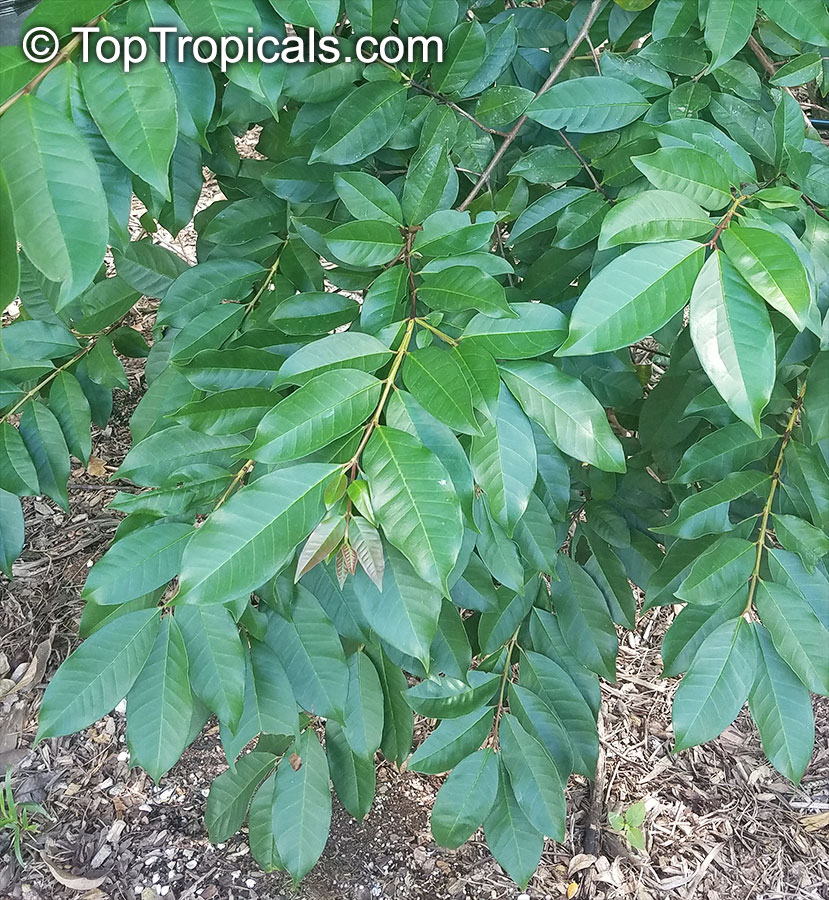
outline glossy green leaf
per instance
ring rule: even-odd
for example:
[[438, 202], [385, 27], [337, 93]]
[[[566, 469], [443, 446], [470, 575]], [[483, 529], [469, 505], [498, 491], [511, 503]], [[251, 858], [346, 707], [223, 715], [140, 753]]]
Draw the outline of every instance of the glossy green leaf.
[[553, 350], [561, 344], [566, 334], [566, 320], [559, 310], [541, 303], [515, 303], [510, 308], [518, 315], [515, 319], [499, 318], [493, 319], [485, 315], [474, 316], [467, 325], [462, 336], [462, 346], [470, 344], [485, 350], [495, 358], [506, 359], [519, 359], [530, 358]]
[[480, 433], [473, 408], [471, 390], [465, 379], [463, 370], [454, 356], [436, 347], [426, 347], [408, 354], [402, 368], [402, 374], [406, 387], [423, 408], [456, 431], [476, 435]]
[[708, 210], [720, 210], [731, 201], [729, 178], [716, 160], [702, 151], [691, 147], [674, 146], [662, 148], [648, 155], [633, 157], [631, 161], [636, 167], [657, 189], [679, 193]]
[[49, 683], [40, 707], [37, 740], [72, 733], [87, 727], [112, 710], [128, 694], [148, 659], [159, 631], [161, 614], [157, 608], [129, 613], [112, 621], [96, 632], [69, 656]]
[[235, 770], [225, 772], [213, 781], [207, 800], [205, 811], [205, 821], [211, 840], [215, 842], [225, 841], [240, 829], [246, 817], [253, 794], [275, 766], [277, 760], [272, 754], [255, 750], [240, 759]]
[[504, 289], [494, 277], [478, 269], [463, 265], [457, 265], [432, 273], [424, 274], [421, 286], [417, 290], [417, 297], [431, 309], [450, 311], [473, 309], [496, 320], [504, 318], [510, 319], [515, 318], [516, 313], [507, 301]]
[[50, 281], [61, 282], [59, 305], [65, 305], [89, 286], [102, 263], [107, 244], [107, 205], [98, 168], [90, 150], [75, 125], [45, 102], [26, 94], [0, 118], [0, 157], [14, 214], [14, 226], [17, 238], [29, 260]]
[[712, 232], [712, 223], [707, 214], [699, 205], [686, 196], [666, 190], [650, 190], [635, 195], [615, 205], [603, 219], [598, 248], [604, 249], [629, 243], [659, 243], [700, 237]]
[[440, 846], [455, 849], [465, 842], [480, 826], [492, 810], [498, 786], [498, 760], [492, 749], [476, 751], [457, 764], [435, 797], [430, 822], [433, 837]]
[[188, 672], [188, 662], [185, 643], [175, 618], [168, 615], [164, 619], [144, 668], [127, 696], [127, 741], [130, 748], [131, 762], [144, 768], [156, 783], [178, 760], [185, 748], [186, 734], [180, 724], [192, 717], [193, 703]]
[[302, 764], [296, 769], [283, 761], [278, 770], [273, 808], [273, 825], [278, 855], [296, 883], [311, 869], [321, 855], [327, 841], [331, 817], [331, 801], [328, 764], [325, 754], [312, 728], [302, 733], [294, 749]]
[[609, 77], [587, 76], [557, 83], [530, 104], [527, 115], [547, 128], [560, 129], [582, 133], [595, 133], [611, 131], [629, 124], [644, 115], [649, 107], [648, 101], [637, 89], [618, 79]]
[[741, 617], [724, 622], [708, 635], [697, 652], [687, 673], [680, 683], [674, 698], [672, 713], [676, 750], [686, 749], [716, 737], [736, 718], [748, 698], [754, 679], [757, 657], [757, 646], [749, 624]]
[[624, 454], [621, 445], [609, 427], [605, 414], [595, 397], [577, 380], [550, 364], [526, 361], [503, 363], [501, 369], [506, 384], [529, 417], [537, 422], [559, 449], [575, 458], [592, 464], [605, 471], [621, 472], [625, 470]]
[[589, 284], [579, 298], [571, 315], [568, 338], [557, 352], [558, 356], [585, 355], [619, 349], [652, 334], [669, 321], [687, 302], [703, 263], [704, 247], [694, 241], [676, 241], [633, 248], [608, 264]]
[[250, 592], [281, 570], [289, 561], [297, 544], [304, 539], [321, 518], [323, 511], [322, 497], [325, 484], [335, 468], [321, 464], [309, 463], [287, 468], [262, 476], [229, 499], [198, 531], [187, 547], [182, 562], [178, 603], [221, 603]]
[[262, 419], [257, 429], [255, 438], [248, 452], [252, 459], [268, 463], [277, 463], [301, 458], [347, 434], [367, 420], [374, 409], [380, 394], [381, 384], [374, 376], [358, 370], [340, 369], [321, 374], [275, 405]]
[[755, 602], [763, 623], [768, 630], [775, 648], [783, 660], [812, 692], [825, 694], [829, 693], [829, 657], [825, 651], [829, 641], [829, 633], [807, 601], [788, 587], [761, 580], [757, 587]]
[[491, 708], [485, 707], [456, 718], [444, 721], [418, 747], [407, 763], [407, 770], [429, 774], [439, 774], [452, 769], [468, 756], [480, 748], [491, 730], [493, 719], [493, 712]]
[[726, 230], [721, 238], [723, 248], [728, 258], [740, 274], [763, 299], [793, 322], [801, 330], [806, 326], [811, 302], [811, 290], [808, 278], [802, 262], [794, 248], [780, 235], [770, 230], [738, 224]]
[[775, 379], [776, 359], [773, 330], [764, 304], [743, 279], [728, 259], [715, 250], [705, 263], [694, 286], [690, 307], [690, 324], [692, 340], [703, 367], [720, 394], [735, 414], [760, 434], [760, 416], [770, 399]]
[[704, 40], [712, 55], [709, 72], [719, 67], [724, 63], [733, 58], [745, 45], [753, 29], [757, 13], [757, 0], [709, 0], [705, 20]]
[[460, 550], [463, 529], [459, 501], [451, 489], [449, 475], [436, 456], [411, 435], [386, 426], [375, 429], [363, 455], [363, 465], [370, 484], [372, 503], [379, 522], [387, 539], [407, 557], [420, 578], [447, 594], [447, 580]]

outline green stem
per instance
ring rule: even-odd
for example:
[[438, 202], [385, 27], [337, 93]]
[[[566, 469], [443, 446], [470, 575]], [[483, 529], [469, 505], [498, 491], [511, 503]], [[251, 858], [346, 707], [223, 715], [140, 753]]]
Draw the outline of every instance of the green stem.
[[507, 651], [504, 669], [501, 679], [498, 699], [493, 726], [493, 743], [496, 748], [499, 747], [499, 728], [504, 708], [504, 703], [506, 688], [511, 671], [511, 664], [512, 654], [517, 641], [518, 633], [518, 628], [506, 645]]
[[415, 322], [429, 331], [447, 343], [454, 347], [459, 346], [459, 341], [451, 337], [440, 330], [433, 326], [427, 321], [421, 318], [415, 318]]
[[765, 545], [772, 505], [780, 479], [785, 451], [791, 439], [792, 432], [799, 412], [802, 406], [806, 388], [806, 378], [804, 378], [783, 436], [779, 453], [771, 477], [771, 484], [768, 496], [763, 510], [760, 528], [756, 544], [755, 564], [749, 582], [749, 589], [747, 602], [743, 615], [748, 616], [751, 612], [758, 582], [760, 578], [760, 571]]

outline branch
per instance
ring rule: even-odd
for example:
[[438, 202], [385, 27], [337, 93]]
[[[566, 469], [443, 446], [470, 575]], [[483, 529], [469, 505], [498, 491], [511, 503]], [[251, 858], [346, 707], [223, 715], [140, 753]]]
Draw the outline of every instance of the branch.
[[[81, 43], [81, 35], [77, 35], [68, 42], [48, 64], [44, 65], [32, 79], [4, 102], [0, 106], [0, 116], [4, 113], [22, 97], [36, 88], [46, 77], [50, 72], [67, 59]], [[87, 23], [86, 27], [95, 27], [112, 7], [110, 6], [107, 10]]]
[[771, 487], [763, 510], [759, 534], [756, 543], [757, 548], [754, 568], [750, 577], [747, 603], [743, 615], [748, 616], [751, 611], [758, 581], [760, 580], [760, 571], [768, 528], [768, 524], [775, 493], [780, 480], [785, 451], [790, 441], [793, 429], [805, 395], [807, 378], [804, 378], [786, 427], [774, 469], [771, 476]]
[[587, 173], [594, 185], [595, 189], [605, 196], [611, 204], [614, 202], [610, 195], [603, 187], [598, 180], [589, 164], [572, 142], [567, 137], [563, 131], [560, 130], [557, 132], [566, 145], [579, 161]]
[[[604, 0], [593, 0], [585, 20], [578, 33], [535, 96], [534, 100], [545, 93], [558, 79], [567, 65], [572, 59], [581, 43], [587, 35], [602, 7]], [[528, 118], [526, 114], [521, 116], [506, 137], [467, 196], [458, 208], [461, 212], [466, 210], [487, 182], [509, 147], [515, 140]]]
[[470, 113], [443, 95], [411, 79], [407, 79], [410, 86], [446, 105], [462, 116], [468, 119], [481, 130], [489, 134], [507, 138], [506, 132], [486, 126]]

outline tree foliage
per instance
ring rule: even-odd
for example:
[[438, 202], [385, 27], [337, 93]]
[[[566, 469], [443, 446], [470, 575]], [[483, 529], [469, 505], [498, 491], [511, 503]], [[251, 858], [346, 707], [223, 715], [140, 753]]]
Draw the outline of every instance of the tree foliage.
[[[71, 40], [56, 64], [40, 72], [4, 47], [0, 125], [2, 307], [19, 297], [19, 316], [1, 332], [0, 371], [0, 565], [9, 577], [24, 540], [20, 496], [45, 494], [66, 509], [70, 455], [88, 461], [91, 423], [107, 423], [114, 389], [126, 387], [122, 357], [146, 356], [147, 391], [130, 421], [133, 443], [116, 477], [133, 485], [110, 504], [126, 515], [110, 548], [88, 573], [80, 644], [44, 694], [38, 740], [80, 730], [126, 699], [131, 759], [158, 780], [214, 714], [230, 768], [212, 784], [205, 817], [211, 838], [222, 842], [247, 820], [252, 851], [262, 866], [303, 878], [324, 850], [331, 814], [330, 784], [353, 817], [365, 817], [373, 799], [375, 753], [420, 772], [449, 772], [431, 817], [436, 840], [455, 848], [482, 826], [492, 853], [521, 886], [539, 862], [543, 836], [564, 837], [564, 787], [572, 771], [592, 778], [598, 754], [599, 679], [615, 679], [618, 628], [635, 626], [634, 584], [645, 593], [645, 607], [681, 605], [661, 648], [666, 675], [683, 675], [672, 708], [677, 750], [715, 738], [748, 703], [770, 763], [797, 783], [812, 754], [811, 692], [829, 694], [829, 149], [805, 118], [792, 88], [816, 98], [829, 84], [829, 15], [822, 0], [551, 0], [538, 6], [446, 0], [244, 1], [77, 3], [117, 35], [171, 22], [198, 34], [315, 27], [350, 40], [361, 33], [439, 34], [447, 40], [443, 63], [236, 66], [229, 70], [148, 60], [131, 71], [76, 61]], [[198, 264], [189, 267], [153, 236], [161, 226], [175, 236], [192, 218], [207, 166], [224, 196], [195, 217]], [[142, 295], [158, 300], [152, 347], [122, 322]], [[413, 712], [440, 722], [411, 758]], [[146, 206], [141, 240], [127, 238], [131, 194]], [[235, 138], [259, 126], [256, 158], [240, 157]], [[42, 0], [37, 21], [65, 15], [65, 4]]]

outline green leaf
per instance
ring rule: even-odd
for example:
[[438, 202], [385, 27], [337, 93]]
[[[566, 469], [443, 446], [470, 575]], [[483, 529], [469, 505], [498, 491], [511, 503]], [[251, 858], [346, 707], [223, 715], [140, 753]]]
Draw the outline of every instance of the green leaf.
[[778, 440], [777, 434], [767, 426], [761, 426], [761, 438], [747, 424], [739, 422], [725, 426], [706, 435], [690, 447], [683, 455], [676, 473], [670, 481], [689, 484], [696, 481], [718, 482], [730, 473], [741, 470], [751, 463], [766, 457]]
[[20, 279], [20, 266], [16, 234], [14, 228], [12, 200], [9, 194], [6, 176], [0, 172], [0, 268], [5, 274], [4, 281], [0, 289], [0, 306], [4, 309], [15, 300], [18, 295]]
[[101, 265], [107, 245], [107, 204], [98, 168], [86, 142], [74, 124], [42, 100], [27, 94], [20, 98], [0, 119], [0, 157], [14, 214], [14, 226], [18, 240], [28, 259], [48, 280], [61, 283], [58, 307], [64, 306], [89, 286]]
[[59, 422], [45, 404], [35, 401], [25, 407], [20, 420], [20, 433], [37, 472], [37, 479], [40, 491], [50, 497], [63, 509], [68, 512], [67, 482], [70, 474], [70, 463], [69, 452]]
[[386, 220], [366, 220], [357, 222], [350, 222], [335, 228], [327, 234], [326, 239], [329, 246], [337, 258], [347, 264], [362, 267], [376, 267], [389, 262], [396, 257], [402, 249], [402, 240], [399, 229]]
[[221, 391], [204, 398], [187, 403], [172, 414], [176, 421], [193, 430], [212, 435], [235, 434], [255, 428], [265, 416], [280, 400], [279, 394], [264, 389], [245, 388], [241, 389]]
[[725, 535], [721, 537], [709, 548], [701, 554], [677, 589], [676, 595], [679, 599], [692, 603], [705, 605], [719, 603], [731, 596], [740, 587], [746, 585], [753, 568], [756, 555], [756, 546], [745, 539]]
[[558, 771], [562, 784], [565, 784], [573, 768], [573, 755], [570, 739], [559, 718], [545, 701], [521, 684], [509, 683], [509, 696], [510, 712], [526, 731], [535, 736], [549, 755]]
[[295, 25], [313, 28], [324, 35], [332, 32], [336, 24], [339, 13], [339, 3], [333, 0], [271, 0], [271, 4], [280, 16], [287, 21]]
[[338, 166], [350, 165], [361, 160], [385, 146], [399, 126], [404, 114], [406, 98], [406, 86], [398, 83], [385, 81], [370, 81], [351, 91], [332, 114], [328, 129], [316, 146], [309, 159], [311, 163], [322, 162]]
[[523, 593], [525, 578], [524, 569], [518, 554], [517, 546], [509, 537], [506, 532], [493, 518], [485, 497], [479, 496], [473, 506], [474, 523], [479, 533], [476, 539], [476, 548], [490, 574], [503, 586], [517, 593]]
[[550, 364], [530, 361], [518, 361], [501, 364], [501, 370], [505, 382], [528, 416], [536, 421], [558, 448], [576, 459], [587, 462], [605, 471], [624, 472], [626, 467], [622, 446], [610, 429], [604, 411], [596, 399], [581, 382]]
[[331, 801], [328, 764], [325, 754], [313, 730], [309, 729], [301, 734], [294, 751], [299, 756], [301, 764], [297, 770], [283, 760], [278, 770], [273, 809], [273, 826], [279, 857], [296, 884], [313, 867], [321, 855], [327, 841], [331, 818]]
[[582, 166], [569, 149], [563, 147], [549, 145], [534, 148], [524, 153], [518, 161], [513, 165], [508, 174], [512, 176], [520, 176], [530, 183], [541, 184], [562, 185], [579, 173]]
[[165, 585], [178, 574], [183, 552], [194, 530], [190, 525], [172, 522], [163, 522], [159, 524], [132, 532], [114, 543], [90, 571], [83, 589], [82, 599], [102, 605], [113, 605], [128, 602]]
[[800, 258], [790, 243], [774, 231], [745, 225], [734, 225], [723, 232], [721, 240], [724, 251], [739, 273], [768, 304], [786, 316], [801, 330], [807, 326], [811, 301], [811, 289], [806, 271]]
[[387, 539], [407, 557], [420, 577], [448, 595], [447, 579], [457, 560], [463, 536], [463, 529], [460, 505], [452, 489], [448, 473], [436, 456], [411, 435], [386, 426], [380, 426], [374, 430], [363, 454], [363, 465], [370, 485], [373, 508]]
[[584, 569], [598, 587], [605, 599], [613, 621], [632, 630], [635, 626], [636, 612], [636, 602], [626, 575], [625, 567], [609, 543], [588, 528], [584, 531], [593, 555], [584, 565]]
[[283, 868], [277, 853], [272, 821], [272, 810], [276, 777], [275, 772], [268, 776], [258, 789], [251, 802], [248, 815], [249, 843], [252, 856], [265, 873]]
[[[533, 93], [525, 88], [514, 85], [501, 85], [490, 88], [484, 92], [478, 100], [475, 109], [475, 117], [485, 126], [495, 128], [503, 127], [512, 123], [524, 112], [533, 98]], [[578, 172], [578, 168], [561, 179], [561, 184]], [[508, 174], [522, 174], [515, 172], [513, 167]]]
[[418, 402], [430, 413], [456, 431], [468, 434], [480, 434], [472, 403], [472, 394], [459, 363], [454, 356], [436, 347], [426, 347], [407, 354], [402, 369], [403, 378], [407, 388]]
[[194, 711], [188, 672], [188, 661], [183, 637], [173, 616], [168, 615], [164, 618], [147, 662], [127, 696], [127, 738], [132, 764], [139, 765], [147, 771], [156, 783], [178, 760], [185, 748], [187, 735], [180, 723], [190, 720]]
[[751, 715], [758, 728], [766, 756], [778, 770], [795, 784], [799, 783], [811, 758], [815, 734], [814, 716], [809, 691], [778, 654], [767, 630], [757, 623], [754, 628], [758, 644], [756, 675], [749, 697]]
[[514, 244], [548, 230], [555, 228], [562, 210], [570, 204], [583, 197], [589, 195], [589, 191], [585, 188], [567, 186], [557, 190], [551, 191], [529, 205], [520, 215], [512, 227], [509, 242]]
[[357, 332], [348, 331], [327, 336], [302, 347], [290, 356], [279, 370], [278, 385], [289, 384], [304, 385], [313, 378], [327, 371], [347, 368], [370, 372], [376, 371], [392, 355], [387, 347], [375, 337]]
[[564, 637], [570, 650], [582, 665], [610, 681], [615, 681], [618, 644], [616, 633], [603, 596], [596, 584], [583, 568], [567, 556], [562, 556], [558, 570], [560, 581], [551, 582], [552, 599]]
[[245, 655], [236, 625], [228, 610], [220, 606], [183, 606], [176, 608], [175, 615], [187, 649], [191, 685], [194, 693], [218, 718], [221, 723], [231, 729], [237, 728], [244, 706], [245, 672]]
[[487, 706], [457, 718], [445, 720], [435, 729], [417, 749], [407, 762], [406, 770], [436, 775], [453, 769], [465, 758], [479, 749], [486, 739], [491, 729], [493, 720], [493, 710]]
[[170, 360], [176, 363], [185, 364], [190, 361], [202, 350], [208, 350], [221, 345], [235, 333], [244, 316], [244, 308], [238, 304], [222, 304], [199, 313], [175, 335], [171, 347]]
[[40, 707], [37, 741], [78, 731], [87, 727], [112, 710], [129, 692], [150, 655], [160, 626], [161, 611], [156, 609], [131, 612], [108, 623], [89, 638], [65, 660], [48, 685]]
[[416, 234], [413, 246], [414, 252], [425, 258], [441, 258], [452, 257], [487, 249], [492, 237], [495, 218], [494, 213], [482, 213], [478, 215], [475, 223], [471, 222], [469, 213], [452, 210], [439, 210], [427, 217]]
[[10, 580], [12, 576], [12, 566], [22, 552], [24, 540], [24, 522], [22, 508], [18, 497], [13, 493], [0, 489], [0, 569]]
[[407, 684], [406, 678], [401, 669], [393, 664], [380, 648], [366, 648], [375, 665], [383, 689], [384, 711], [381, 749], [386, 759], [400, 766], [409, 754], [412, 745], [413, 727], [413, 715], [403, 697]]
[[802, 55], [781, 66], [770, 80], [772, 84], [781, 87], [794, 87], [806, 84], [816, 79], [820, 75], [822, 63], [820, 54], [816, 52], [810, 52]]
[[342, 724], [348, 690], [349, 677], [342, 645], [333, 624], [314, 596], [299, 584], [294, 590], [294, 597], [289, 619], [269, 611], [269, 625], [265, 640], [278, 656], [285, 669], [297, 700], [301, 707], [315, 715], [329, 717]]
[[444, 676], [423, 681], [404, 692], [404, 699], [413, 710], [423, 716], [430, 718], [449, 719], [461, 717], [492, 699], [500, 678], [498, 674], [472, 670], [468, 674], [468, 682]]
[[429, 666], [430, 649], [436, 633], [441, 607], [439, 591], [425, 582], [416, 574], [407, 558], [388, 545], [385, 549], [387, 559], [382, 578], [382, 591], [364, 571], [358, 571], [353, 580], [354, 590], [366, 619], [371, 628], [390, 646], [420, 661], [427, 670]]
[[829, 643], [829, 630], [822, 623], [807, 601], [788, 587], [760, 580], [755, 597], [757, 610], [770, 635], [776, 649], [784, 661], [813, 693], [829, 694], [829, 657], [825, 651]]
[[105, 64], [94, 59], [78, 68], [85, 102], [103, 136], [115, 155], [135, 174], [161, 194], [165, 199], [170, 200], [169, 167], [176, 141], [178, 120], [176, 94], [167, 68], [151, 53], [143, 62], [125, 73], [122, 66]]
[[711, 534], [720, 534], [731, 530], [732, 526], [728, 516], [729, 507], [732, 501], [752, 493], [760, 493], [760, 489], [768, 486], [769, 476], [762, 471], [730, 472], [719, 482], [686, 498], [679, 506], [676, 515], [670, 523], [660, 527], [651, 526], [651, 531], [690, 540]]
[[542, 744], [526, 731], [514, 716], [507, 714], [500, 719], [499, 734], [503, 762], [509, 774], [511, 786], [517, 802], [527, 819], [538, 831], [559, 841], [565, 838], [565, 807], [564, 786], [560, 775], [552, 759]]
[[760, 435], [760, 416], [770, 399], [775, 380], [776, 360], [774, 335], [765, 305], [746, 283], [729, 260], [715, 249], [702, 268], [691, 295], [690, 314], [691, 336], [700, 361], [713, 384], [734, 413]]
[[449, 157], [446, 146], [442, 143], [432, 145], [414, 159], [406, 174], [405, 178], [401, 203], [405, 220], [409, 225], [421, 224], [426, 218], [438, 209], [450, 207], [458, 194], [458, 175]]
[[236, 759], [244, 748], [255, 738], [261, 734], [292, 736], [297, 732], [298, 719], [296, 703], [292, 689], [284, 669], [275, 653], [268, 646], [257, 641], [251, 641], [250, 657], [246, 665], [245, 687], [242, 714], [237, 726], [232, 730], [224, 724], [220, 726], [222, 744], [229, 765], [234, 769]]
[[697, 148], [671, 145], [644, 156], [634, 156], [631, 160], [636, 167], [657, 189], [679, 193], [706, 209], [720, 210], [732, 200], [728, 175], [714, 158]]
[[757, 0], [709, 0], [705, 20], [704, 40], [712, 55], [708, 71], [713, 71], [732, 58], [744, 48], [751, 34], [757, 14]]
[[253, 443], [247, 452], [253, 459], [271, 464], [298, 459], [326, 446], [336, 439], [349, 433], [363, 423], [375, 408], [380, 395], [381, 384], [374, 376], [358, 370], [339, 369], [319, 375], [274, 406], [261, 420]]
[[530, 358], [552, 351], [561, 344], [566, 334], [566, 320], [560, 311], [543, 303], [517, 303], [510, 306], [517, 318], [492, 318], [486, 315], [476, 315], [470, 320], [461, 337], [461, 347], [472, 345], [487, 351], [497, 359], [521, 359]]
[[223, 772], [212, 782], [205, 809], [205, 821], [211, 841], [215, 843], [224, 842], [238, 831], [244, 823], [253, 794], [273, 769], [277, 761], [272, 754], [260, 751], [254, 751], [240, 758], [235, 769]]
[[484, 424], [482, 434], [473, 438], [469, 456], [476, 482], [487, 495], [489, 507], [495, 520], [500, 523], [511, 537], [518, 521], [524, 515], [537, 475], [536, 457], [531, 424], [512, 395], [502, 385], [494, 419]]
[[365, 653], [357, 652], [348, 657], [348, 689], [345, 710], [345, 735], [349, 745], [356, 755], [372, 757], [381, 745], [383, 726], [383, 698], [381, 685], [374, 665]]
[[798, 554], [808, 569], [813, 572], [820, 559], [829, 554], [829, 537], [820, 529], [815, 527], [805, 520], [793, 515], [773, 514], [774, 529], [777, 540], [787, 549]]
[[663, 665], [662, 677], [670, 677], [678, 675], [688, 670], [702, 643], [714, 630], [724, 623], [736, 619], [743, 613], [746, 603], [745, 591], [741, 589], [725, 600], [715, 605], [700, 606], [688, 605], [683, 609], [672, 623], [664, 637], [661, 650]]
[[205, 261], [184, 271], [172, 282], [165, 294], [157, 316], [157, 323], [184, 329], [198, 314], [216, 307], [223, 299], [241, 299], [249, 293], [254, 280], [264, 274], [261, 266], [249, 260], [228, 258]]
[[704, 246], [692, 241], [676, 241], [632, 248], [608, 264], [588, 285], [579, 298], [571, 315], [568, 338], [557, 352], [559, 356], [584, 355], [620, 349], [654, 333], [682, 309], [687, 302], [703, 263]]
[[522, 651], [520, 677], [523, 685], [539, 696], [556, 715], [567, 733], [572, 749], [574, 770], [592, 779], [595, 775], [599, 748], [595, 719], [592, 710], [574, 681], [560, 664], [544, 655], [531, 651]]
[[697, 204], [684, 195], [665, 190], [648, 190], [620, 202], [610, 210], [603, 220], [599, 243], [600, 250], [625, 244], [659, 243], [699, 237], [711, 232], [712, 224], [706, 212]]
[[431, 309], [449, 312], [471, 309], [477, 310], [487, 318], [492, 317], [497, 321], [503, 318], [515, 319], [516, 313], [507, 301], [504, 287], [490, 275], [476, 268], [463, 265], [453, 265], [438, 272], [422, 274], [422, 284], [417, 289], [417, 298]]
[[544, 843], [543, 837], [528, 821], [520, 808], [510, 785], [509, 777], [502, 762], [499, 767], [499, 777], [498, 788], [493, 808], [483, 824], [487, 845], [495, 858], [522, 890], [527, 886], [540, 861]]
[[[386, 407], [386, 423], [392, 427], [416, 435], [427, 448], [433, 452], [449, 473], [454, 488], [458, 495], [465, 519], [471, 520], [474, 491], [474, 481], [469, 461], [458, 439], [449, 427], [439, 421], [429, 413], [406, 391], [398, 390], [393, 393]], [[472, 389], [473, 384], [468, 367], [463, 366], [467, 358], [460, 353], [452, 351], [454, 357], [465, 371], [466, 381]]]
[[321, 519], [324, 511], [323, 496], [325, 484], [337, 468], [327, 465], [308, 463], [282, 469], [260, 477], [233, 496], [202, 525], [187, 546], [182, 562], [179, 593], [177, 599], [179, 603], [220, 603], [248, 593], [264, 583], [288, 564], [296, 547]]
[[794, 37], [806, 42], [824, 46], [829, 42], [829, 14], [821, 0], [800, 0], [796, 2], [789, 0], [761, 0], [761, 8], [775, 24]]
[[526, 115], [547, 128], [560, 129], [581, 133], [596, 133], [612, 131], [630, 124], [648, 111], [649, 103], [637, 89], [618, 79], [605, 76], [587, 76], [571, 79], [554, 85], [530, 104]]
[[342, 174], [334, 174], [334, 186], [340, 199], [354, 218], [362, 220], [383, 220], [395, 225], [402, 225], [402, 214], [399, 201], [393, 192], [384, 184], [373, 176], [363, 172], [350, 172]]
[[748, 698], [754, 679], [757, 656], [757, 647], [750, 625], [741, 617], [724, 622], [708, 635], [700, 647], [687, 673], [681, 681], [674, 697], [672, 716], [676, 751], [703, 743], [716, 737], [734, 721]]
[[434, 801], [430, 822], [433, 837], [440, 846], [455, 849], [465, 843], [480, 826], [492, 810], [498, 787], [498, 759], [491, 749], [477, 750], [458, 763], [440, 789]]
[[477, 72], [486, 48], [486, 37], [482, 25], [476, 20], [469, 20], [461, 23], [451, 33], [444, 51], [443, 60], [432, 66], [430, 79], [432, 89], [445, 95], [464, 95], [464, 89]]
[[332, 720], [327, 720], [325, 726], [325, 746], [332, 783], [340, 801], [348, 813], [358, 821], [362, 821], [369, 813], [376, 792], [376, 772], [373, 754], [368, 756], [355, 753], [348, 743], [344, 729]]
[[8, 422], [1, 422], [0, 427], [0, 489], [23, 496], [38, 494], [40, 490], [37, 471], [25, 443], [20, 431]]

